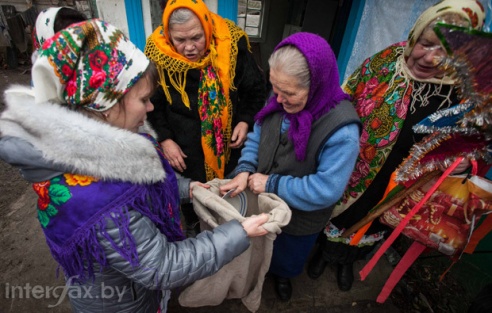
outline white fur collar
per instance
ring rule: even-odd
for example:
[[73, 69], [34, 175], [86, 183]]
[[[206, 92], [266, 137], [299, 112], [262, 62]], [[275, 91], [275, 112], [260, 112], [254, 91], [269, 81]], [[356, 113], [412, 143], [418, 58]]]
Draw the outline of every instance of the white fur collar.
[[[119, 180], [137, 183], [152, 183], [163, 180], [166, 176], [159, 157], [152, 143], [142, 136], [87, 117], [54, 103], [35, 104], [33, 92], [30, 88], [21, 86], [11, 86], [5, 93], [7, 107], [0, 117], [0, 133], [4, 136], [17, 137], [27, 141], [43, 153], [44, 159], [72, 168], [74, 173], [93, 176], [106, 180]], [[155, 136], [155, 132], [146, 124], [141, 130]]]

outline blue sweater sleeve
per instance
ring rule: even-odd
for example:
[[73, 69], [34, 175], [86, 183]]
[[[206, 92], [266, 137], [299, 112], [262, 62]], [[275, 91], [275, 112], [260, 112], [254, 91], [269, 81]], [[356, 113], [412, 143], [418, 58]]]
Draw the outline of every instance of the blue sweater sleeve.
[[261, 132], [261, 126], [255, 123], [252, 132], [248, 133], [244, 148], [242, 150], [241, 155], [234, 173], [236, 175], [242, 172], [246, 172], [255, 173], [258, 165], [258, 155], [259, 147]]
[[359, 130], [357, 124], [349, 124], [336, 131], [328, 140], [323, 147], [318, 160], [319, 164], [316, 173], [301, 177], [273, 174], [269, 176], [266, 187], [266, 192], [274, 193], [281, 197], [290, 207], [305, 211], [312, 211], [325, 208], [335, 203], [341, 197], [352, 172], [359, 152]]

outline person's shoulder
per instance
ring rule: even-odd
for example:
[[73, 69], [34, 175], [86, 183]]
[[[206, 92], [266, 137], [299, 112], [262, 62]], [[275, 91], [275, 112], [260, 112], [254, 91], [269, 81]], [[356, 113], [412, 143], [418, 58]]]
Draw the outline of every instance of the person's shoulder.
[[403, 41], [401, 42], [394, 43], [381, 50], [372, 56], [372, 58], [379, 56], [383, 56], [384, 57], [394, 53], [399, 54], [401, 54], [407, 42]]
[[237, 43], [238, 55], [247, 55], [245, 54], [251, 53], [250, 46], [246, 37], [247, 36], [242, 36], [238, 39]]
[[227, 25], [230, 31], [240, 32], [238, 33], [246, 35], [245, 31], [241, 28], [234, 22], [233, 21], [226, 18], [222, 18], [222, 19]]
[[384, 66], [388, 63], [395, 62], [399, 56], [403, 54], [406, 43], [404, 40], [403, 42], [399, 42], [392, 44], [381, 50], [369, 57], [364, 61], [364, 64], [366, 64], [373, 61], [374, 60], [378, 60], [377, 64]]
[[390, 48], [394, 48], [405, 47], [407, 43], [407, 41], [400, 41], [402, 42], [397, 42], [392, 44], [389, 46], [387, 47]]
[[349, 144], [355, 143], [357, 145], [359, 144], [360, 132], [360, 128], [358, 123], [354, 122], [351, 122], [343, 125], [334, 132], [330, 138], [329, 143], [331, 145], [344, 143]]
[[221, 19], [226, 23], [226, 24], [230, 33], [231, 38], [233, 41], [237, 41], [239, 50], [240, 49], [247, 49], [248, 47], [248, 43], [249, 39], [245, 31], [232, 21], [228, 19], [224, 18]]

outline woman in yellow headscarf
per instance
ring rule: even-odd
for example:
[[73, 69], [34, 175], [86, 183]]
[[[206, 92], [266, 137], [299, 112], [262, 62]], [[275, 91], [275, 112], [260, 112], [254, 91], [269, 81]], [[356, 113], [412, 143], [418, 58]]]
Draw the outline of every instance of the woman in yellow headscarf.
[[[193, 180], [204, 182], [217, 178], [224, 178], [235, 167], [248, 131], [252, 129], [254, 115], [262, 108], [266, 97], [265, 83], [262, 72], [254, 60], [246, 33], [232, 22], [210, 12], [202, 0], [169, 0], [164, 9], [162, 23], [147, 40], [145, 54], [156, 63], [160, 76], [160, 87], [151, 100], [156, 109], [149, 114], [149, 120], [156, 131], [165, 156], [176, 171]], [[197, 220], [191, 205], [182, 208], [188, 225]]]

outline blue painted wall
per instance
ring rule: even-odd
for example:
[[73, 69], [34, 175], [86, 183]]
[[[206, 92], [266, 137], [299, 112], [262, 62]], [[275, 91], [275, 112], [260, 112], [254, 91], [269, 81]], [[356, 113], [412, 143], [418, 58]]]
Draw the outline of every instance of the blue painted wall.
[[218, 15], [219, 15], [225, 18], [229, 19], [234, 22], [237, 23], [238, 2], [237, 0], [219, 0], [218, 3]]
[[354, 46], [355, 40], [362, 15], [365, 4], [365, 0], [356, 1], [353, 1], [351, 11], [349, 15], [349, 19], [347, 22], [347, 27], [340, 49], [338, 56], [337, 63], [339, 69], [340, 77], [340, 84], [342, 83], [345, 75], [345, 71], [352, 52]]
[[146, 42], [146, 39], [144, 27], [142, 5], [142, 0], [125, 0], [125, 6], [130, 39], [139, 49], [144, 50]]

